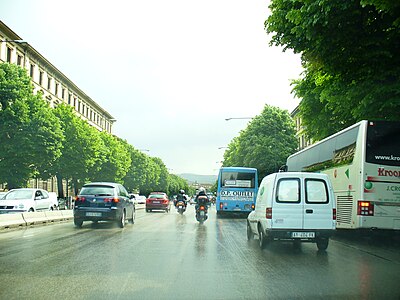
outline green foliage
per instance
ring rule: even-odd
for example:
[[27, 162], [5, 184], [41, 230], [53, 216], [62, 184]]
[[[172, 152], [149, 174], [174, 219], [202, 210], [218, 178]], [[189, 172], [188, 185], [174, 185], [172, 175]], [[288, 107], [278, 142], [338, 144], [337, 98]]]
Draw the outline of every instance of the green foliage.
[[239, 136], [232, 140], [224, 154], [224, 161], [223, 166], [232, 166], [253, 167], [258, 169], [260, 179], [269, 174], [278, 171], [280, 166], [285, 164], [287, 157], [295, 151], [297, 144], [295, 133], [294, 123], [289, 114], [286, 110], [282, 110], [276, 107], [266, 105], [261, 114], [257, 116], [248, 124], [247, 128], [241, 131]]
[[362, 119], [374, 119], [399, 120], [400, 98], [400, 31], [399, 21], [400, 9], [399, 1], [379, 0], [317, 0], [313, 1], [297, 0], [273, 0], [270, 6], [272, 13], [264, 24], [267, 32], [272, 34], [271, 44], [282, 46], [286, 49], [291, 49], [296, 53], [301, 53], [305, 71], [302, 78], [294, 82], [294, 90], [297, 96], [301, 98], [300, 113], [305, 124], [308, 136], [314, 139], [319, 139]]
[[9, 189], [19, 187], [26, 186], [27, 181], [31, 178], [40, 176], [45, 179], [52, 175], [52, 166], [57, 159], [61, 154], [62, 141], [64, 137], [59, 123], [48, 103], [41, 99], [41, 95], [34, 95], [32, 86], [29, 78], [25, 70], [17, 66], [5, 63], [0, 65], [0, 156], [0, 182], [6, 183]]

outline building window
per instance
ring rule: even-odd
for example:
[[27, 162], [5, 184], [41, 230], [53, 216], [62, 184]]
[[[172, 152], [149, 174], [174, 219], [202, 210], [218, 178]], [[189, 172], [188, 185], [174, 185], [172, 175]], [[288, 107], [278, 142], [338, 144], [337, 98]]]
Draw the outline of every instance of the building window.
[[14, 49], [7, 47], [7, 52], [6, 61], [9, 63], [13, 62], [12, 61], [12, 50]]
[[57, 83], [55, 83], [55, 94], [54, 92], [55, 96], [59, 96], [58, 95], [59, 84]]
[[77, 111], [80, 112], [81, 103], [78, 99]]
[[47, 88], [49, 91], [51, 87], [51, 83], [52, 79], [51, 77], [48, 77], [48, 81]]
[[39, 85], [41, 85], [42, 87], [43, 83], [43, 78], [44, 72], [43, 71], [39, 71]]
[[20, 55], [18, 55], [17, 58], [17, 65], [19, 65], [19, 66], [23, 67], [23, 57]]
[[64, 101], [65, 99], [65, 90], [66, 92], [65, 88], [62, 88], [62, 93], [61, 97]]
[[75, 109], [76, 107], [77, 102], [76, 104], [77, 100], [77, 99], [78, 98], [74, 97], [73, 105]]
[[34, 74], [34, 72], [35, 66], [32, 62], [30, 65], [30, 76], [33, 80]]
[[72, 96], [71, 94], [68, 94], [68, 104], [70, 105], [71, 104], [71, 100]]

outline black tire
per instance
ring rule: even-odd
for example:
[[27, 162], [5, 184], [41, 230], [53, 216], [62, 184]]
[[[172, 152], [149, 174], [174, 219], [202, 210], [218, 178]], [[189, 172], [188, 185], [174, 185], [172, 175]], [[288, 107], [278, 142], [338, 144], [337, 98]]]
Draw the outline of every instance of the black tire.
[[74, 219], [74, 225], [79, 228], [81, 228], [83, 223], [83, 221], [78, 219]]
[[122, 214], [119, 220], [118, 221], [118, 225], [120, 228], [124, 228], [125, 224], [125, 209], [124, 211], [123, 209]]
[[327, 248], [329, 244], [329, 238], [318, 238], [316, 241], [317, 247], [319, 251], [325, 251]]
[[129, 220], [130, 223], [133, 224], [134, 224], [135, 220], [135, 211], [133, 208], [132, 212], [132, 216]]
[[264, 249], [267, 244], [267, 238], [265, 234], [261, 228], [261, 226], [258, 227], [259, 237], [259, 243], [260, 249]]
[[254, 234], [251, 229], [249, 222], [247, 220], [247, 240], [249, 240], [249, 241], [254, 239]]
[[34, 210], [35, 209], [31, 208], [27, 211], [30, 212], [34, 212]]

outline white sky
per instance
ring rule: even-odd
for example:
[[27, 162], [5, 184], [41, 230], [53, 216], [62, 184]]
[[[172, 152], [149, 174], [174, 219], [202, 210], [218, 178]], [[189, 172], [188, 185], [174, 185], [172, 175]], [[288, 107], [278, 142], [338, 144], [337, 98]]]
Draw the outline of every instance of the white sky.
[[37, 50], [95, 101], [117, 119], [113, 129], [114, 134], [126, 140], [138, 149], [148, 149], [147, 155], [160, 157], [172, 173], [216, 174], [225, 149], [217, 149], [225, 146], [246, 127], [249, 120], [224, 120], [230, 117], [251, 117], [261, 113], [265, 103], [292, 111], [300, 102], [291, 94], [290, 81], [299, 77], [302, 70], [299, 56], [268, 45], [269, 38], [264, 29], [264, 22], [269, 13], [268, 6], [269, 1], [255, 0], [98, 0], [0, 0], [0, 19], [16, 33]]

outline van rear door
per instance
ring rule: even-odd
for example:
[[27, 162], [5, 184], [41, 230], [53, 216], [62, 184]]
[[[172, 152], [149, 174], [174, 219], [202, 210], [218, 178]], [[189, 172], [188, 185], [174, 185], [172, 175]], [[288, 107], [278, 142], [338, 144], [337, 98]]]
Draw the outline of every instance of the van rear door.
[[272, 213], [272, 220], [271, 225], [272, 229], [301, 229], [303, 225], [303, 206], [300, 189], [301, 189], [301, 182], [300, 178], [296, 177], [285, 177], [283, 176], [278, 179], [276, 186], [276, 192], [273, 200]]
[[333, 203], [334, 199], [331, 199], [329, 187], [327, 181], [322, 178], [314, 178], [305, 176], [304, 179], [304, 203], [304, 229], [333, 229]]

